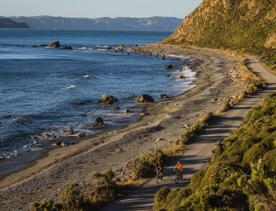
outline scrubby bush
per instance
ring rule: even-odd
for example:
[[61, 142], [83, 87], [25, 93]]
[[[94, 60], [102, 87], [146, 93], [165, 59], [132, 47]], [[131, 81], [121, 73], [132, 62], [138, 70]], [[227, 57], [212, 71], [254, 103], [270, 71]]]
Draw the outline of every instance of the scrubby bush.
[[33, 211], [79, 211], [97, 210], [103, 205], [113, 200], [118, 197], [118, 193], [119, 187], [114, 177], [115, 175], [112, 170], [106, 170], [101, 173], [93, 172], [92, 175], [91, 182], [81, 186], [75, 183], [67, 185], [59, 195], [60, 203], [56, 203], [53, 201], [48, 201], [44, 200], [40, 202], [35, 202], [30, 204], [30, 210]]
[[93, 173], [92, 178], [92, 182], [90, 186], [88, 188], [88, 202], [94, 206], [98, 207], [104, 204], [113, 200], [117, 197], [118, 186], [117, 185], [115, 180], [114, 182], [114, 178], [115, 174], [112, 170], [108, 170], [101, 173]]
[[60, 198], [65, 210], [70, 211], [75, 211], [84, 210], [85, 205], [84, 201], [84, 197], [80, 187], [79, 184], [73, 183], [75, 184], [68, 184], [62, 192], [60, 196]]
[[31, 203], [29, 206], [29, 210], [32, 211], [63, 211], [64, 209], [64, 208], [62, 204], [56, 203], [52, 200], [41, 200], [43, 201], [35, 202]]
[[134, 179], [145, 178], [149, 178], [154, 176], [155, 175], [154, 168], [155, 170], [154, 165], [158, 162], [156, 161], [166, 162], [167, 158], [168, 158], [164, 153], [164, 152], [160, 150], [156, 150], [151, 152], [150, 153], [141, 155], [140, 157], [128, 163], [129, 176]]

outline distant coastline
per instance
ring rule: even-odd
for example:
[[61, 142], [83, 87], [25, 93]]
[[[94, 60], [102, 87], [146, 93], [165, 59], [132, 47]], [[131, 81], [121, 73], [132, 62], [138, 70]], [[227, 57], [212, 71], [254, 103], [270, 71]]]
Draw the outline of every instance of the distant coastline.
[[30, 28], [28, 24], [24, 22], [17, 22], [13, 20], [8, 18], [0, 17], [0, 27], [1, 29], [5, 28], [3, 29], [8, 28], [19, 28], [26, 29]]
[[27, 17], [22, 16], [18, 17], [7, 17], [16, 22], [22, 22], [26, 23], [33, 29], [51, 29], [58, 30], [92, 30], [99, 31], [97, 30], [106, 31], [173, 31], [181, 24], [182, 20], [178, 18], [174, 17], [158, 17], [138, 18], [122, 17], [112, 18], [108, 17], [96, 18], [74, 18], [64, 17], [42, 16], [37, 16]]

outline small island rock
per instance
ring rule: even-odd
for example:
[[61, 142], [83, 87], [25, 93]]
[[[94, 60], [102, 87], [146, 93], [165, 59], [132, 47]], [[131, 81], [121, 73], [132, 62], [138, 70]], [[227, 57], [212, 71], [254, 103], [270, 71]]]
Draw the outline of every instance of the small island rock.
[[103, 104], [107, 104], [112, 105], [118, 102], [118, 99], [115, 97], [111, 95], [107, 94], [103, 94], [100, 99], [99, 102]]
[[135, 102], [138, 103], [151, 103], [156, 101], [149, 95], [143, 94], [144, 95], [136, 96], [135, 97]]

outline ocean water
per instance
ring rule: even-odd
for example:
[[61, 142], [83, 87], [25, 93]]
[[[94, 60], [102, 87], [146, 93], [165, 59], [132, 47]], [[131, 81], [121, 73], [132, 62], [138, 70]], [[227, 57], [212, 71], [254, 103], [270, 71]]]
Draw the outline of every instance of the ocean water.
[[[0, 160], [6, 160], [24, 153], [38, 151], [53, 143], [42, 141], [39, 135], [45, 132], [52, 134], [58, 138], [64, 136], [63, 129], [67, 126], [73, 127], [75, 131], [84, 131], [91, 135], [100, 131], [91, 128], [92, 122], [98, 117], [103, 117], [109, 128], [122, 126], [138, 119], [142, 106], [133, 104], [133, 96], [141, 94], [148, 94], [158, 100], [160, 94], [164, 93], [170, 96], [175, 96], [191, 88], [194, 75], [184, 64], [184, 60], [162, 60], [158, 58], [135, 53], [128, 54], [124, 52], [118, 53], [96, 49], [97, 46], [115, 46], [121, 44], [128, 46], [156, 42], [166, 37], [170, 33], [162, 32], [104, 32], [80, 31], [9, 30], [0, 30]], [[104, 92], [118, 97], [120, 110], [116, 110], [111, 106], [105, 106], [98, 104], [98, 100]], [[75, 50], [64, 50], [40, 48], [32, 48], [32, 45], [46, 44], [58, 40], [63, 45], [71, 45]], [[177, 67], [169, 73], [163, 65], [172, 63]], [[126, 108], [136, 112], [125, 115], [124, 110]], [[186, 80], [178, 78], [179, 74], [185, 72]]]

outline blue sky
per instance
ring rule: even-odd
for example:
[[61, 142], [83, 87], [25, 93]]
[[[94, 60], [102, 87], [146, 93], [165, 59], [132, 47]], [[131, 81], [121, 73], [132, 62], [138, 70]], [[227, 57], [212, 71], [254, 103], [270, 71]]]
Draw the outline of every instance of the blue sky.
[[24, 16], [47, 15], [57, 16], [76, 17], [87, 17], [91, 18], [100, 17], [139, 17], [162, 16], [171, 16], [183, 18], [203, 1], [201, 0], [0, 0], [0, 16]]

